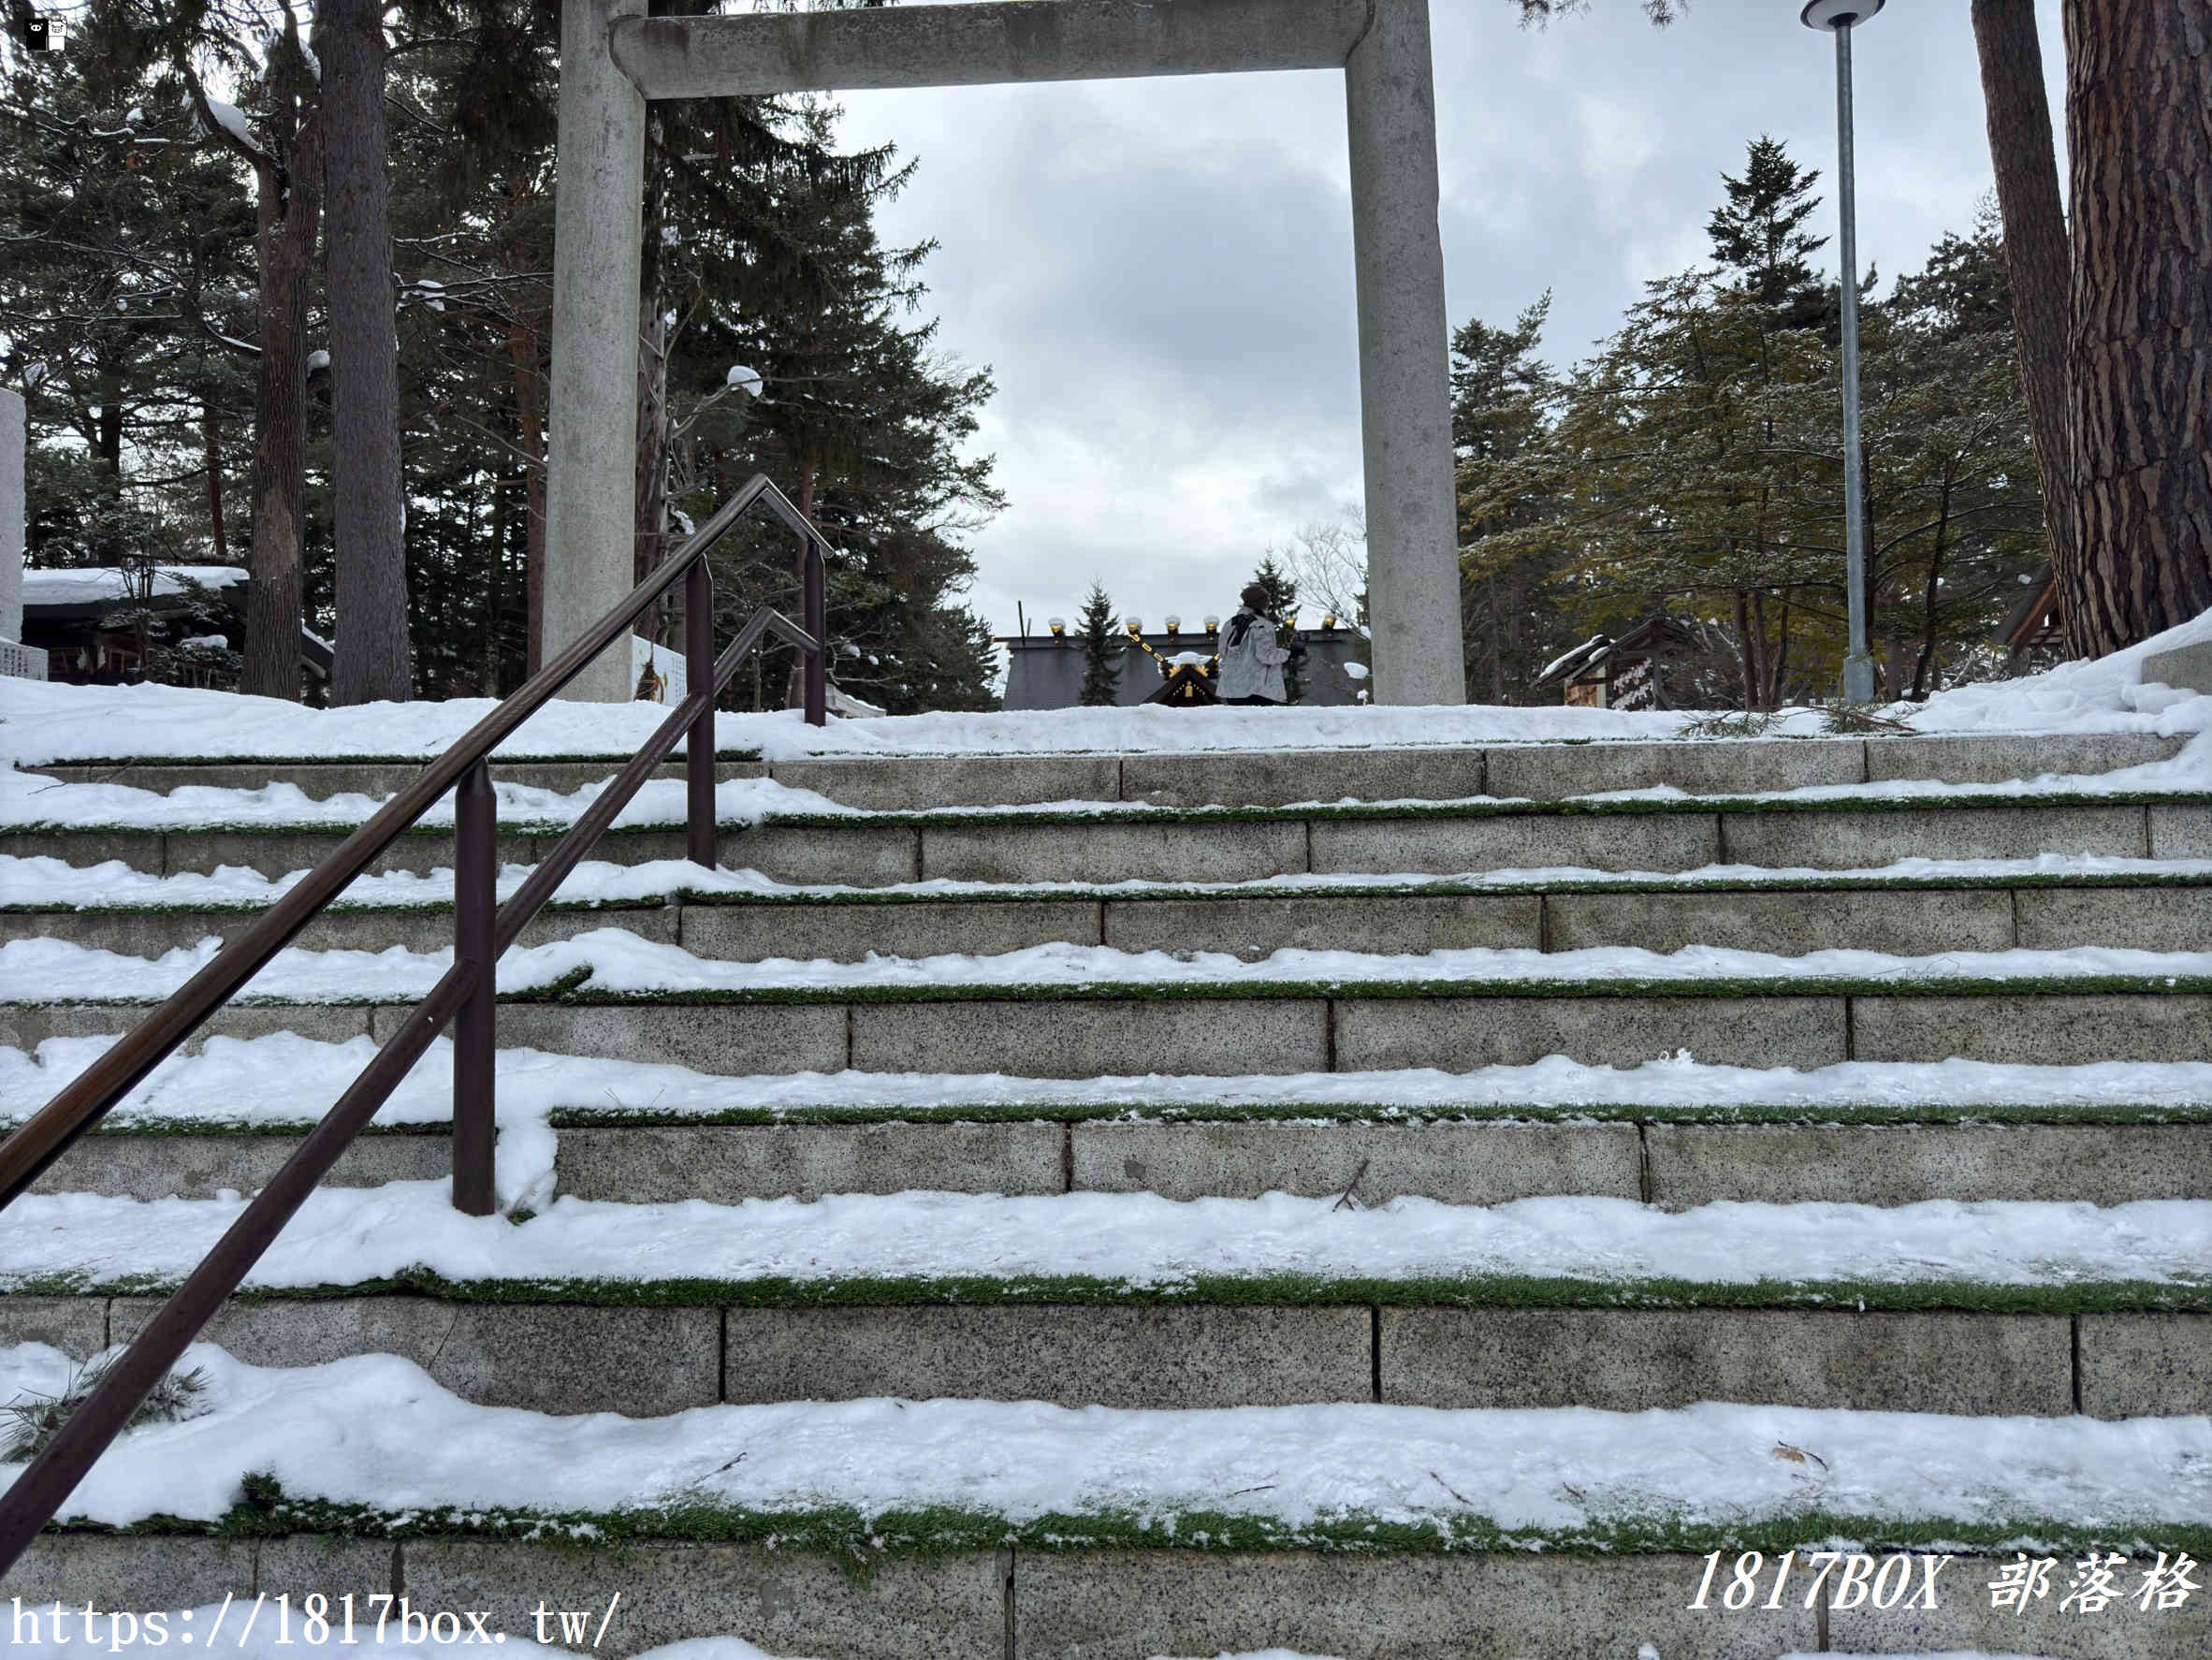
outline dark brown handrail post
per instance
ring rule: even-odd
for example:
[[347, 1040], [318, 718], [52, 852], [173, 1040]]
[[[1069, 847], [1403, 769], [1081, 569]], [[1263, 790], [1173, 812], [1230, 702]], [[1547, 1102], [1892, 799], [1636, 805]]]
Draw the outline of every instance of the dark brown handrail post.
[[[691, 862], [712, 870], [716, 865], [716, 746], [714, 703], [711, 694], [687, 735], [687, 855]], [[713, 689], [715, 673], [712, 580], [706, 556], [701, 552], [685, 575], [686, 693]]]
[[826, 584], [824, 545], [810, 534], [804, 539], [806, 544], [803, 628], [816, 643], [815, 648], [805, 654], [805, 721], [817, 728], [826, 724], [827, 692]]
[[463, 774], [456, 796], [455, 963], [474, 966], [474, 979], [454, 1022], [453, 1204], [466, 1215], [490, 1216], [495, 1208], [494, 1158], [496, 1099], [496, 951], [493, 939], [496, 911], [497, 831], [496, 799], [486, 763], [480, 759]]

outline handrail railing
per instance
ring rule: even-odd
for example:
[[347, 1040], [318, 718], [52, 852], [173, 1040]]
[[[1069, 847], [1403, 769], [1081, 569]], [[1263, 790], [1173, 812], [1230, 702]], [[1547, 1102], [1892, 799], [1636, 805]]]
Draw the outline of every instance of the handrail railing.
[[[819, 726], [826, 721], [825, 538], [765, 475], [756, 475], [612, 610], [454, 744], [154, 1012], [0, 1144], [0, 1209], [11, 1202], [225, 1003], [450, 789], [456, 792], [455, 962], [124, 1352], [104, 1370], [95, 1389], [0, 1499], [0, 1573], [4, 1573], [58, 1510], [137, 1409], [450, 1020], [454, 1026], [453, 1203], [461, 1211], [486, 1216], [494, 1211], [496, 962], [679, 741], [685, 741], [687, 857], [711, 868], [716, 860], [714, 704], [737, 669], [772, 632], [803, 653], [805, 719]], [[686, 695], [503, 906], [496, 904], [496, 802], [487, 764], [493, 750], [604, 650], [618, 642], [679, 577], [685, 582]], [[713, 651], [712, 579], [705, 555], [756, 505], [792, 529], [802, 540], [805, 629], [764, 606], [718, 658]]]

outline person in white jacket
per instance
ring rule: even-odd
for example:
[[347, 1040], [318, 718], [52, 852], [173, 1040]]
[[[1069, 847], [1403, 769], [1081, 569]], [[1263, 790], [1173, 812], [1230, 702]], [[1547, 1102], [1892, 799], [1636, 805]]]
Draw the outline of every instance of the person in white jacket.
[[1283, 666], [1292, 655], [1278, 640], [1279, 622], [1266, 614], [1267, 590], [1256, 584], [1245, 587], [1240, 596], [1242, 606], [1223, 631], [1217, 690], [1222, 703], [1245, 706], [1280, 706], [1288, 700]]

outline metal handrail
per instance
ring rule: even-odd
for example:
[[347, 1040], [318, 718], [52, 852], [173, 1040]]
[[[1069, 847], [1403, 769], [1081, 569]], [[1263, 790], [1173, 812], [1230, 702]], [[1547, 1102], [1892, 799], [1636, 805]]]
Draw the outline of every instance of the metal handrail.
[[[756, 475], [620, 603], [448, 749], [177, 992], [0, 1145], [0, 1208], [6, 1207], [236, 993], [450, 789], [456, 791], [455, 962], [128, 1347], [104, 1370], [97, 1387], [0, 1499], [0, 1575], [62, 1507], [86, 1473], [449, 1021], [455, 1026], [453, 1203], [470, 1215], [492, 1214], [497, 961], [680, 740], [686, 741], [687, 857], [711, 868], [716, 859], [714, 703], [742, 663], [772, 632], [803, 653], [805, 719], [819, 726], [827, 720], [825, 537], [765, 475]], [[687, 694], [503, 906], [496, 906], [496, 804], [487, 763], [493, 750], [629, 629], [680, 577], [685, 583]], [[762, 506], [802, 539], [805, 629], [764, 606], [718, 658], [713, 651], [712, 581], [706, 556], [739, 518]]]

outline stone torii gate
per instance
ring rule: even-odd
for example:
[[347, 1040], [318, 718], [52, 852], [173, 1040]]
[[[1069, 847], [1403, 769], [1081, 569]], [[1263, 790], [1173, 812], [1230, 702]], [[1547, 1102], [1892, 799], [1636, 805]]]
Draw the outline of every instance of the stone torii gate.
[[[642, 184], [647, 100], [1340, 67], [1347, 95], [1375, 701], [1401, 706], [1463, 702], [1454, 482], [1428, 0], [1019, 0], [793, 14], [649, 19], [644, 0], [563, 0], [544, 624], [548, 652], [576, 636], [632, 587]], [[630, 694], [628, 656], [613, 651], [572, 685], [569, 695], [616, 700]]]

